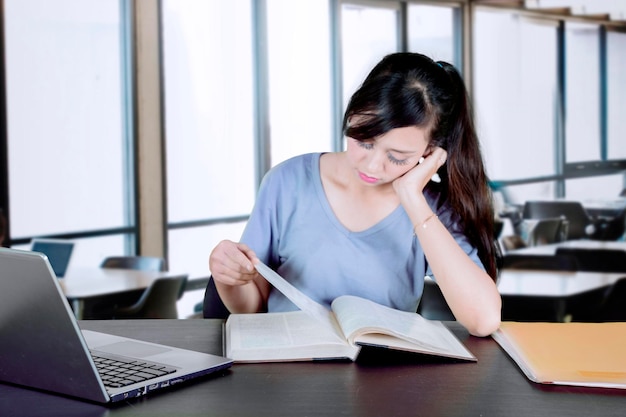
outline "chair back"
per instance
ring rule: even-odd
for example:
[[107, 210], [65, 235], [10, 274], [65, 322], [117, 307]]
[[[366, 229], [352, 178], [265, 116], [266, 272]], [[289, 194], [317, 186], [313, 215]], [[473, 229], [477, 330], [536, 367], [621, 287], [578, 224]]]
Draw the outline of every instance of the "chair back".
[[456, 321], [455, 317], [448, 305], [439, 287], [436, 282], [429, 280], [425, 280], [423, 293], [418, 306], [417, 311], [418, 314], [427, 319], [433, 320]]
[[177, 303], [179, 296], [186, 285], [188, 279], [188, 275], [179, 275], [181, 276], [166, 277], [160, 278], [154, 281], [149, 288], [145, 290], [143, 294], [136, 303], [128, 307], [117, 308], [113, 313], [114, 318], [119, 319], [178, 319]]
[[205, 291], [205, 295], [203, 305], [203, 318], [214, 318], [225, 319], [231, 314], [222, 301], [215, 285], [213, 277], [211, 276], [208, 283]]
[[528, 246], [526, 242], [520, 235], [515, 234], [511, 235], [503, 236], [500, 240], [504, 249], [504, 253], [514, 250], [524, 248]]
[[586, 238], [595, 232], [595, 227], [592, 220], [580, 202], [576, 201], [528, 201], [524, 204], [523, 213], [523, 219], [544, 219], [565, 218], [568, 222], [568, 230], [567, 239], [577, 239]]
[[527, 246], [536, 246], [560, 242], [566, 240], [568, 233], [568, 228], [569, 222], [564, 218], [547, 218], [545, 219], [538, 219], [528, 233], [527, 240]]
[[578, 265], [579, 270], [583, 271], [602, 272], [626, 272], [626, 251], [619, 249], [601, 249], [560, 247], [556, 249], [556, 255], [567, 256], [575, 259]]
[[148, 271], [166, 271], [165, 259], [159, 257], [143, 256], [112, 256], [104, 259], [100, 266], [103, 268], [130, 269]]

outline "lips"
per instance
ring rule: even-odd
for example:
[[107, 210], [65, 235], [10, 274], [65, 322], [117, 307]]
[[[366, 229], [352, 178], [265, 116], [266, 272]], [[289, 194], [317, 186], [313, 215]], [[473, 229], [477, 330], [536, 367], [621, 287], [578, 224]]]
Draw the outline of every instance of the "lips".
[[359, 177], [365, 182], [371, 184], [375, 183], [379, 180], [377, 178], [371, 177], [361, 172], [359, 172]]

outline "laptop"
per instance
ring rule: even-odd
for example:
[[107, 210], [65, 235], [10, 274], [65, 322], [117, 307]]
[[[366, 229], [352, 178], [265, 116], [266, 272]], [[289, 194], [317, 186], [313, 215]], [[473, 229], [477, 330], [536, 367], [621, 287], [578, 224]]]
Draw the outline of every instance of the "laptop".
[[[81, 331], [64, 294], [46, 256], [37, 252], [0, 248], [0, 314], [2, 341], [0, 345], [0, 381], [71, 396], [100, 403], [115, 402], [134, 397], [139, 397], [193, 378], [213, 373], [230, 367], [233, 361], [221, 356], [213, 355], [86, 330]], [[122, 373], [113, 369], [114, 365], [121, 365]], [[98, 373], [98, 367], [105, 369]], [[145, 364], [147, 368], [139, 369]]]
[[68, 240], [56, 239], [46, 239], [36, 238], [31, 240], [31, 251], [40, 252], [46, 255], [57, 277], [60, 278], [64, 277], [68, 267], [74, 246], [74, 242]]

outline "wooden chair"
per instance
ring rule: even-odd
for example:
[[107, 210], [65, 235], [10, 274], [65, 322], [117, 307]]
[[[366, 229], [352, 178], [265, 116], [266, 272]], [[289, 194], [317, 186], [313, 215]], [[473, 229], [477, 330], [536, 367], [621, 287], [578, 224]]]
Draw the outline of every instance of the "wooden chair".
[[188, 279], [188, 275], [181, 275], [172, 277], [165, 277], [155, 280], [149, 288], [145, 290], [143, 294], [135, 304], [125, 307], [119, 307], [114, 309], [112, 314], [114, 319], [178, 319], [177, 302]]

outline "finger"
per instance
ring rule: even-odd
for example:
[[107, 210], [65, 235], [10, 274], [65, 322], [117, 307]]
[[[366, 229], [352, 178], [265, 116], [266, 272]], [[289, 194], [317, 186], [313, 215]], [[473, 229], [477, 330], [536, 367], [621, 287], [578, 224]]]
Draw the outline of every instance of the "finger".
[[250, 264], [246, 264], [246, 268], [248, 268], [251, 272], [255, 270], [254, 265], [260, 261], [256, 255], [256, 253], [250, 248], [245, 244], [241, 243], [237, 244], [237, 246], [246, 257], [249, 263]]
[[446, 151], [442, 149], [441, 155], [440, 155], [438, 160], [439, 162], [439, 167], [443, 166], [446, 163], [447, 159], [447, 153]]
[[212, 252], [209, 259], [209, 268], [216, 279], [230, 285], [246, 283], [255, 275], [253, 266], [249, 256], [256, 260], [256, 255], [247, 246], [230, 241], [221, 241]]
[[436, 147], [432, 149], [432, 151], [428, 156], [433, 162], [437, 168], [438, 169], [442, 166], [444, 165], [447, 160], [447, 151], [440, 147]]

